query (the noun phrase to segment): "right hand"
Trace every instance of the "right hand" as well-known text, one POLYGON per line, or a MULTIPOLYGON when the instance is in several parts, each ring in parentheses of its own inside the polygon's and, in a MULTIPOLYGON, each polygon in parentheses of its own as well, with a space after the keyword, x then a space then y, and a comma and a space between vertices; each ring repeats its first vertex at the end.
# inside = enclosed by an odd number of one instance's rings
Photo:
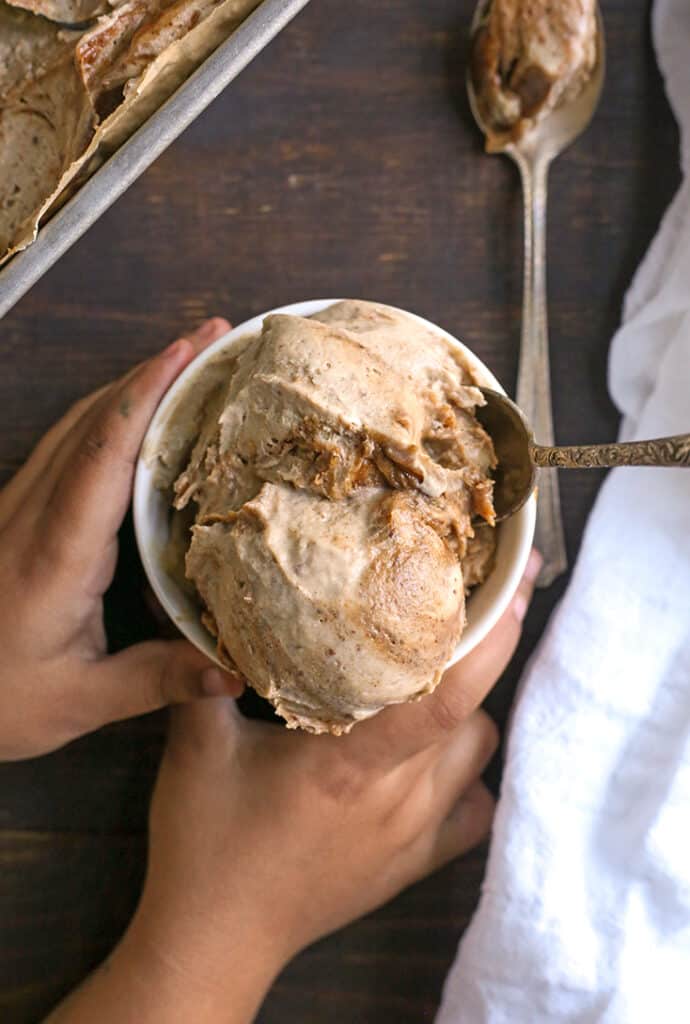
POLYGON ((536 556, 505 615, 484 642, 448 672, 436 692, 416 703, 388 708, 344 737, 314 736, 242 718, 231 700, 220 698, 173 709, 169 741, 152 802, 148 875, 140 907, 100 986, 95 981, 75 997, 70 1014, 55 1016, 56 1022, 98 1019, 103 1024, 130 1019, 124 1008, 130 998, 136 1024, 249 1022, 277 971, 301 948, 390 899, 399 891, 477 844, 489 832, 494 802, 479 778, 497 744, 496 729, 487 715, 476 708, 508 664, 517 643, 540 563, 536 556))

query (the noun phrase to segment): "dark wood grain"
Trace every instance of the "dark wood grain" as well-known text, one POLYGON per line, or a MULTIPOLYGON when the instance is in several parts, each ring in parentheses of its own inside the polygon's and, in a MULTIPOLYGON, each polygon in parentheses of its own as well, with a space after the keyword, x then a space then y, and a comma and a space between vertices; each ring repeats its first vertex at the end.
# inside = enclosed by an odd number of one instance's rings
MULTIPOLYGON (((521 207, 516 170, 503 158, 485 156, 465 105, 463 83, 469 0, 390 0, 385 4, 315 0, 0 324, 1 479, 8 477, 67 403, 112 377, 206 315, 219 312, 237 321, 278 303, 318 296, 361 296, 401 305, 429 317, 463 337, 511 388, 516 372, 521 292, 521 207)), ((135 903, 142 871, 147 803, 164 732, 164 715, 106 729, 42 760, 0 767, 0 1018, 9 1024, 34 1021, 114 943, 135 903)), ((675 129, 651 55, 647 0, 603 0, 609 47, 609 74, 600 110, 589 132, 557 162, 552 174, 549 244, 549 291, 557 441, 603 442, 616 436, 617 415, 607 396, 605 377, 608 342, 619 318, 622 295, 678 182, 675 129)), ((261 1024, 409 1024, 432 1020, 443 978, 478 895, 485 855, 478 851, 296 959, 279 979, 260 1014, 261 1024)), ((123 560, 107 606, 111 641, 119 647, 153 631, 141 598, 141 575, 128 526, 123 532, 123 560)), ((488 703, 503 723, 517 678, 567 580, 562 580, 534 600, 518 655, 488 703)), ((572 472, 561 481, 569 555, 574 559, 601 475, 572 472)))
MULTIPOLYGON (((0 1021, 16 1024, 30 1024, 81 980, 85 973, 104 958, 132 914, 141 880, 146 840, 140 835, 3 830, 0 834, 0 943, 0 1021)), ((386 909, 387 931, 382 933, 380 913, 371 916, 305 952, 277 982, 262 1012, 260 1020, 320 1024, 331 1018, 350 1022, 404 1019, 432 1020, 447 960, 438 940, 447 946, 466 925, 474 909, 484 866, 485 850, 480 848, 437 875, 433 889, 421 884, 412 888, 386 909), (391 958, 396 962, 397 984, 390 984, 391 958)))
POLYGON ((123 931, 133 911, 142 876, 146 838, 140 833, 133 835, 90 833, 3 829, 0 835, 0 1020, 9 1024, 29 1024, 36 1021, 109 952, 115 938, 123 931))

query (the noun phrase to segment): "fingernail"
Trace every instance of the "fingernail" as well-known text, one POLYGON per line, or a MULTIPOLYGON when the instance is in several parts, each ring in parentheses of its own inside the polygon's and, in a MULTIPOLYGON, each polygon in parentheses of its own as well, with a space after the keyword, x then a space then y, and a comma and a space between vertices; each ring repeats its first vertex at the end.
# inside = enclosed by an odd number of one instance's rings
POLYGON ((531 552, 525 569, 524 576, 530 583, 535 583, 543 564, 543 558, 539 551, 534 547, 531 552))
POLYGON ((523 580, 515 594, 512 603, 512 611, 519 624, 523 622, 526 616, 529 606, 533 586, 538 576, 543 564, 543 559, 538 549, 532 548, 523 576, 523 580), (531 586, 524 587, 525 580, 531 586), (525 593, 526 588, 529 592, 525 593))
POLYGON ((162 358, 167 359, 171 359, 177 357, 188 343, 185 338, 180 338, 169 345, 162 353, 162 358))
POLYGON ((529 602, 526 596, 520 591, 518 591, 513 598, 512 607, 513 613, 519 624, 523 622, 526 616, 529 606, 529 602))
POLYGON ((202 693, 206 696, 211 697, 227 696, 236 694, 242 690, 238 681, 233 677, 216 668, 209 668, 202 673, 201 680, 202 693))
POLYGON ((218 324, 216 319, 209 319, 201 324, 195 331, 195 336, 199 341, 204 342, 216 336, 218 332, 218 324))

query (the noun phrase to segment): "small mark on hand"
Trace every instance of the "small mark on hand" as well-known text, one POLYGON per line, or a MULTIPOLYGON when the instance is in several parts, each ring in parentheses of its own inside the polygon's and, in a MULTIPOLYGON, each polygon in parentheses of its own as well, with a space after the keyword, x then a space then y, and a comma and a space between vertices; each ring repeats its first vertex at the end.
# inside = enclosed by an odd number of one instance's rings
POLYGON ((121 400, 119 408, 119 411, 123 418, 128 418, 132 409, 132 402, 129 396, 125 395, 121 400))

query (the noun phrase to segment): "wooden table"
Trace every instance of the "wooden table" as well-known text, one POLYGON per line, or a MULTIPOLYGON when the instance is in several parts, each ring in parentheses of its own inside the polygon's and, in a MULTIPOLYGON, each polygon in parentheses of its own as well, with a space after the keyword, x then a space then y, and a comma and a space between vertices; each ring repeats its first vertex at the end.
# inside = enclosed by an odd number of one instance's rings
MULTIPOLYGON (((521 295, 521 202, 516 171, 505 159, 484 157, 463 96, 464 57, 472 0, 390 0, 386 3, 316 0, 0 324, 1 468, 3 481, 15 471, 39 436, 72 400, 119 373, 201 318, 220 311, 238 322, 272 305, 316 296, 362 296, 407 307, 445 326, 468 342, 510 388, 515 378, 521 295)), ((34 1021, 108 951, 129 919, 142 877, 147 804, 164 733, 165 717, 158 715, 103 730, 50 757, 0 768, 0 1019, 6 1024, 34 1021)), ((603 0, 609 47, 609 73, 602 104, 589 133, 558 161, 552 176, 549 251, 550 304, 557 440, 562 442, 612 439, 618 422, 605 388, 606 355, 625 289, 677 184, 675 128, 651 54, 647 0, 603 0)), ((304 953, 282 974, 259 1016, 260 1024, 416 1024, 433 1019, 445 973, 477 900, 486 855, 483 849, 457 862, 372 915, 304 953)), ((107 605, 114 646, 135 641, 153 630, 141 600, 142 579, 129 528, 124 528, 122 562, 107 605)), ((514 685, 566 581, 535 598, 518 655, 488 704, 503 722, 514 685)), ((569 555, 574 559, 601 475, 572 472, 561 480, 569 555)))

